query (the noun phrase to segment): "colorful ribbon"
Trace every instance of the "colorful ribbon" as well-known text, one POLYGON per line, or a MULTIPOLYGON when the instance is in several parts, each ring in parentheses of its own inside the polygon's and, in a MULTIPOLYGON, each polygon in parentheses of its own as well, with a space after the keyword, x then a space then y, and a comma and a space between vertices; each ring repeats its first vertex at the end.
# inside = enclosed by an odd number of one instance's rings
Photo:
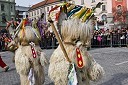
MULTIPOLYGON (((86 6, 82 7, 84 6, 75 5, 70 3, 65 3, 61 4, 55 7, 49 11, 49 14, 56 9, 60 7, 63 9, 59 9, 61 10, 58 12, 62 12, 60 11, 65 10, 66 10, 65 14, 66 13, 68 18, 71 18, 69 17, 73 18, 77 18, 81 19, 82 22, 87 22, 91 19, 94 14, 95 13, 93 13, 96 8, 100 7, 103 3, 98 3, 95 8, 92 9, 88 8, 84 7, 86 6)), ((57 12, 56 19, 60 19, 59 18, 60 13, 58 13, 57 12)))

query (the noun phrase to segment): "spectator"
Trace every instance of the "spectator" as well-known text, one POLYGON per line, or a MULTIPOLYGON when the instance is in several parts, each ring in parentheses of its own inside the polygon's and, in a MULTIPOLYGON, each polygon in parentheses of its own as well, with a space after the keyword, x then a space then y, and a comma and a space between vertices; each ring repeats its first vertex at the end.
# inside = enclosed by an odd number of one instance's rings
POLYGON ((109 46, 110 46, 111 38, 110 34, 110 30, 108 28, 105 33, 105 34, 107 38, 106 45, 109 46))
POLYGON ((101 43, 102 39, 101 34, 98 34, 98 35, 97 39, 100 47, 101 47, 101 43))
POLYGON ((126 31, 123 27, 121 30, 121 38, 120 36, 121 42, 121 46, 125 46, 126 44, 126 31))
POLYGON ((127 29, 125 28, 120 29, 116 28, 112 28, 110 31, 110 29, 104 30, 105 29, 94 30, 93 36, 91 44, 92 44, 92 47, 98 47, 96 46, 100 47, 103 46, 101 47, 110 46, 126 46, 126 45, 128 41, 127 42, 128 37, 127 39, 128 34, 127 33, 127 29))

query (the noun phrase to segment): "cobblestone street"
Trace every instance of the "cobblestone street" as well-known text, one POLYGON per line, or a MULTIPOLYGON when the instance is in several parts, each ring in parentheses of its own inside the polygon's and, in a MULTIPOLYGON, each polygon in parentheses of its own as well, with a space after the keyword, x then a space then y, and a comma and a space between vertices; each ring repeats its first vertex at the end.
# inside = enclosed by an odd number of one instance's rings
MULTIPOLYGON (((101 81, 100 82, 96 82, 96 83, 91 82, 91 85, 128 85, 128 65, 127 67, 128 63, 128 48, 95 48, 97 49, 92 48, 89 52, 90 52, 90 54, 94 57, 97 62, 103 66, 105 71, 105 75, 101 81)), ((4 61, 8 64, 10 68, 8 72, 3 72, 1 67, 0 69, 0 85, 20 85, 19 75, 17 74, 14 63, 12 62, 12 58, 14 55, 13 53, 6 51, 8 52, 0 52, 0 54, 1 54, 4 61)), ((48 70, 48 66, 46 66, 45 69, 45 77, 46 75, 45 85, 53 85, 52 81, 51 81, 47 75, 48 75, 47 70, 48 70)), ((45 50, 43 51, 47 54, 47 58, 50 59, 50 56, 54 50, 55 49, 51 49, 49 50, 45 50)))

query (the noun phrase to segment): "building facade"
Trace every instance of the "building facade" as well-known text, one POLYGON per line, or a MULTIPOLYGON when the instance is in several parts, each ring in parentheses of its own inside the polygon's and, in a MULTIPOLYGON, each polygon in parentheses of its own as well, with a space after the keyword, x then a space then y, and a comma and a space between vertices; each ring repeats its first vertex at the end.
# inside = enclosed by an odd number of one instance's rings
POLYGON ((19 6, 15 6, 16 12, 16 19, 22 19, 28 17, 28 9, 29 11, 30 7, 19 6))
POLYGON ((100 9, 96 10, 95 13, 95 14, 97 18, 97 20, 100 26, 99 27, 108 29, 109 28, 118 27, 115 25, 119 25, 124 23, 128 23, 128 3, 127 5, 128 1, 128 0, 92 0, 91 5, 91 7, 95 7, 98 2, 103 2, 103 3, 100 9))
MULTIPOLYGON (((34 5, 29 9, 28 13, 28 17, 33 20, 34 19, 39 19, 40 18, 43 13, 44 15, 44 21, 47 22, 49 14, 49 11, 57 5, 63 2, 64 0, 59 1, 61 0, 46 0, 41 2, 40 2, 34 5)), ((57 27, 56 14, 59 10, 59 8, 55 10, 50 14, 52 15, 50 15, 52 19, 54 22, 56 29, 57 27)), ((50 32, 52 32, 52 28, 50 27, 48 28, 50 32)))
POLYGON ((127 0, 112 0, 112 11, 114 23, 116 26, 120 26, 120 28, 122 24, 124 26, 126 23, 128 14, 127 16, 127 12, 128 10, 127 7, 127 3, 128 5, 127 0))
POLYGON ((10 21, 12 19, 10 18, 15 18, 15 0, 0 0, 0 28, 4 28, 6 25, 5 19, 10 21))
POLYGON ((41 1, 43 2, 40 2, 32 6, 28 11, 28 17, 31 19, 36 19, 34 18, 38 19, 41 15, 43 12, 45 15, 45 8, 44 7, 45 1, 41 1))
MULTIPOLYGON (((42 14, 43 12, 45 16, 44 16, 47 21, 48 12, 52 9, 52 8, 61 3, 61 1, 59 0, 45 0, 43 1, 38 3, 34 5, 29 9, 28 14, 29 18, 32 19, 36 19, 34 18, 38 19, 42 14)), ((63 1, 64 0, 62 0, 62 1, 63 1)), ((56 9, 56 11, 57 11, 57 10, 56 9)))
MULTIPOLYGON (((128 24, 128 0, 90 0, 90 1, 88 0, 88 2, 85 0, 71 0, 71 3, 79 5, 82 5, 87 7, 94 8, 96 6, 98 2, 102 2, 103 3, 100 8, 96 9, 95 11, 95 15, 97 18, 97 23, 100 29, 101 28, 105 28, 107 29, 112 27, 115 26, 116 23, 117 25, 116 21, 119 21, 119 18, 121 17, 117 16, 119 13, 119 12, 123 14, 120 20, 120 22, 121 20, 127 24, 128 24), (118 10, 118 14, 117 14, 117 10, 115 10, 120 8, 121 6, 121 10, 118 10)), ((60 0, 45 0, 46 1, 43 1, 37 4, 33 5, 29 11, 29 16, 31 19, 38 18, 40 17, 41 13, 44 13, 46 15, 45 18, 47 21, 48 11, 54 7, 58 4, 61 3, 60 0)), ((53 11, 53 16, 55 15, 56 11, 58 11, 57 9, 54 13, 53 11)), ((63 0, 61 0, 61 1, 65 1, 63 0)), ((54 18, 53 19, 54 21, 54 18)))

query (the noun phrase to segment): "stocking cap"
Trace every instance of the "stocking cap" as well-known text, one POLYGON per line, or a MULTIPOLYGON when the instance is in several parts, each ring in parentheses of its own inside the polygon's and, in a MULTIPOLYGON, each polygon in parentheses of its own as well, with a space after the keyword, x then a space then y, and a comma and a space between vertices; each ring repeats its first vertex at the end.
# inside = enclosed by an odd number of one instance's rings
MULTIPOLYGON (((39 32, 37 26, 31 26, 32 21, 31 23, 28 19, 23 19, 19 25, 16 29, 15 37, 14 38, 18 35, 20 35, 20 36, 18 37, 23 38, 26 36, 26 32, 25 29, 26 31, 26 26, 30 26, 29 27, 34 34, 38 39, 39 40, 41 40, 41 37, 39 32), (19 34, 19 33, 20 33, 21 34, 19 34)), ((36 23, 37 22, 32 22, 35 23, 36 23)), ((29 33, 28 31, 27 33, 29 33)), ((35 25, 36 25, 37 24, 35 24, 35 25)))
MULTIPOLYGON (((58 5, 49 11, 49 16, 50 14, 50 13, 60 7, 62 9, 58 12, 60 12, 60 11, 65 13, 67 15, 67 19, 71 19, 75 18, 73 19, 77 18, 81 20, 81 22, 84 22, 82 23, 87 22, 94 16, 94 12, 96 8, 100 8, 100 6, 104 3, 99 2, 96 6, 97 7, 92 8, 94 9, 88 8, 86 6, 82 6, 69 3, 63 3, 58 5)), ((57 15, 61 13, 57 13, 56 17, 58 17, 55 19, 59 19, 58 18, 59 15, 57 15)))

